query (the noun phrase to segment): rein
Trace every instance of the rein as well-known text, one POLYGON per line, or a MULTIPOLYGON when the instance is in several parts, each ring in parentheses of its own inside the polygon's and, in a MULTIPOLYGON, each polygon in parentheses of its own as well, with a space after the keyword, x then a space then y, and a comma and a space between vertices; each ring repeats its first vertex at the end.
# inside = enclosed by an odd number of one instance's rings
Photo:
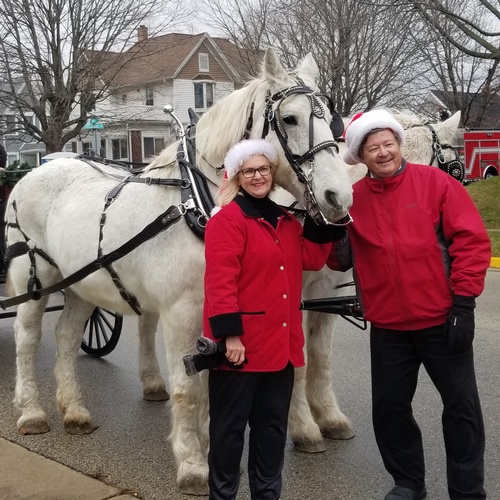
MULTIPOLYGON (((162 231, 166 230, 172 224, 178 222, 179 218, 184 215, 188 208, 182 204, 175 206, 171 206, 140 232, 128 241, 113 251, 99 257, 79 270, 55 284, 45 288, 34 289, 25 293, 0 302, 0 307, 5 310, 8 307, 20 304, 29 300, 38 300, 43 296, 52 294, 66 288, 83 279, 97 270, 108 267, 115 261, 126 255, 146 241, 152 238, 162 231)), ((121 296, 126 300, 126 297, 121 296)))
MULTIPOLYGON (((82 155, 78 158, 103 174, 121 181, 107 193, 104 206, 99 223, 99 242, 97 259, 53 285, 43 288, 36 274, 36 253, 56 268, 58 267, 51 257, 42 250, 37 248, 20 228, 16 218, 16 223, 9 226, 18 228, 26 241, 17 243, 7 249, 5 258, 8 260, 27 253, 31 261, 30 276, 26 293, 1 301, 0 306, 3 309, 31 300, 39 300, 42 296, 49 295, 68 287, 100 269, 107 269, 122 298, 126 301, 136 314, 142 314, 136 297, 126 291, 119 277, 112 267, 112 263, 128 254, 143 243, 167 228, 184 216, 188 226, 198 238, 203 239, 206 225, 214 204, 207 182, 213 182, 196 167, 195 158, 196 146, 193 131, 195 124, 191 114, 191 124, 186 131, 170 106, 165 106, 164 111, 172 116, 180 127, 181 139, 176 157, 181 173, 181 179, 169 178, 143 177, 137 176, 144 171, 132 172, 128 169, 129 175, 124 176, 104 170, 94 159, 82 155), (181 204, 170 207, 156 219, 119 248, 107 254, 102 253, 101 245, 108 207, 119 197, 124 186, 129 183, 142 183, 148 185, 163 185, 181 188, 181 204)), ((299 80, 299 84, 273 94, 267 93, 264 114, 265 122, 261 137, 266 138, 271 128, 275 132, 287 159, 300 182, 305 185, 305 198, 308 212, 317 223, 340 225, 345 225, 353 221, 348 213, 346 222, 330 223, 319 208, 312 187, 312 177, 314 170, 314 156, 320 151, 327 148, 334 148, 338 154, 339 149, 334 139, 314 144, 314 118, 325 118, 325 110, 318 96, 322 96, 299 80), (280 106, 288 96, 302 94, 307 96, 311 104, 311 112, 309 122, 309 150, 300 156, 293 153, 287 143, 287 135, 280 112, 280 106), (309 161, 309 170, 304 172, 301 165, 309 161)), ((253 124, 253 102, 244 137, 249 137, 253 124)), ((102 164, 113 165, 113 162, 104 160, 102 164)), ((119 163, 115 166, 123 168, 123 164, 119 163)))

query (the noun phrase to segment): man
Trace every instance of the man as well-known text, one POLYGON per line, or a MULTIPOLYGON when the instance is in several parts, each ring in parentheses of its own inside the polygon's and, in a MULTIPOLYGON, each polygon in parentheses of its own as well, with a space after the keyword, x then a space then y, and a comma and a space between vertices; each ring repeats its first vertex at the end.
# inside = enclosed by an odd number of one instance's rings
POLYGON ((394 477, 395 487, 386 495, 385 500, 419 500, 426 497, 424 458, 421 433, 412 413, 412 400, 416 389, 419 369, 422 363, 441 396, 443 403, 442 421, 447 461, 448 492, 452 500, 470 500, 487 498, 483 486, 484 470, 483 461, 485 441, 483 421, 475 377, 473 350, 475 298, 483 291, 485 275, 491 259, 490 241, 479 214, 464 187, 452 177, 436 168, 406 162, 400 154, 405 130, 386 110, 374 110, 354 116, 345 133, 347 150, 343 159, 349 164, 364 163, 368 168, 368 175, 354 185, 354 200, 351 213, 355 222, 348 227, 348 236, 333 248, 328 264, 333 269, 344 270, 352 264, 365 318, 372 324, 370 333, 373 423, 376 440, 387 471, 394 477), (350 253, 344 251, 350 243, 350 253))

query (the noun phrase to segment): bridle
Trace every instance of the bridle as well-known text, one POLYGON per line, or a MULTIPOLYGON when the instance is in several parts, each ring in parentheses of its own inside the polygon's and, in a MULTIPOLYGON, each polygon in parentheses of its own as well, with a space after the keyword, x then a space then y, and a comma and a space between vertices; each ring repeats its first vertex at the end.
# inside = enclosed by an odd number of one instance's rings
MULTIPOLYGON (((271 130, 275 132, 287 160, 301 183, 305 185, 304 197, 308 214, 318 223, 330 225, 344 226, 353 221, 349 213, 339 222, 333 223, 328 220, 320 209, 313 190, 314 156, 323 149, 334 148, 338 154, 339 150, 336 140, 329 140, 314 144, 314 118, 326 119, 324 103, 320 102, 322 98, 326 99, 329 107, 333 110, 333 104, 328 96, 320 93, 309 87, 298 78, 295 85, 272 94, 268 89, 263 113, 264 123, 261 138, 265 139, 271 130), (309 119, 309 149, 302 155, 294 154, 288 145, 288 138, 280 109, 284 101, 289 97, 298 94, 306 95, 311 105, 311 113, 309 119), (302 167, 307 161, 309 167, 305 172, 302 167)), ((253 115, 254 103, 252 103, 250 114, 247 124, 244 138, 248 138, 253 124, 253 115)))
POLYGON ((436 161, 439 168, 447 173, 460 182, 464 181, 466 174, 464 165, 460 158, 458 153, 454 147, 448 144, 441 144, 434 128, 429 123, 424 125, 431 131, 432 139, 432 156, 429 165, 432 165, 436 161), (455 153, 455 158, 447 162, 444 158, 443 149, 450 149, 455 153))

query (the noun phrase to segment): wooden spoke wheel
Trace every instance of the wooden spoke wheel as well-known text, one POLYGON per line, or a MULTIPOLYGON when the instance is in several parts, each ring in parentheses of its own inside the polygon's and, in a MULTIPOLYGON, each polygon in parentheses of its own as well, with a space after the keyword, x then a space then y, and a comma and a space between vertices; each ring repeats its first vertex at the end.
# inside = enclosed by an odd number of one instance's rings
POLYGON ((123 317, 114 312, 96 307, 92 315, 88 321, 85 328, 83 340, 81 346, 83 351, 92 356, 99 357, 106 356, 114 350, 120 337, 123 323, 123 317))

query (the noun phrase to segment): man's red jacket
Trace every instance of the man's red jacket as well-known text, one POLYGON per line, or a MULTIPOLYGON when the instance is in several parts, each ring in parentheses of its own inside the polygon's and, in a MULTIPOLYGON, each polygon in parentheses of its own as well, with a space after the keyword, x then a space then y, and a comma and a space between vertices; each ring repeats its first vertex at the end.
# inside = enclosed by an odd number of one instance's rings
MULTIPOLYGON (((391 178, 379 179, 367 176, 354 184, 353 205, 350 211, 354 221, 348 229, 356 282, 365 318, 377 327, 398 330, 418 330, 445 323, 452 306, 452 295, 479 296, 483 290, 485 275, 491 259, 491 244, 480 215, 466 190, 458 181, 437 168, 404 162, 401 172, 391 178)), ((346 264, 339 261, 339 256, 349 255, 341 247, 345 240, 332 249, 328 264, 332 269, 345 270, 346 264)))

